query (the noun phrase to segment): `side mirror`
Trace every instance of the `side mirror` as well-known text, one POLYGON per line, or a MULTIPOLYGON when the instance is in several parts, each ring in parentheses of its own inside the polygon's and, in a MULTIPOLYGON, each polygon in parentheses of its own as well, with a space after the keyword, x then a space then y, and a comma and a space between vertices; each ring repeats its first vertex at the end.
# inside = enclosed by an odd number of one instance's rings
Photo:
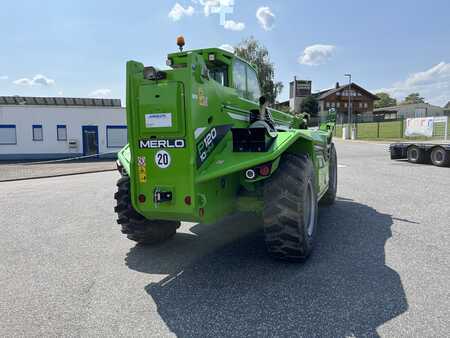
POLYGON ((261 96, 259 99, 259 105, 260 103, 259 112, 259 117, 261 120, 265 120, 266 118, 266 111, 268 102, 267 101, 265 96, 261 96))
POLYGON ((267 101, 265 96, 261 96, 259 99, 259 102, 260 106, 263 106, 266 102, 267 101))

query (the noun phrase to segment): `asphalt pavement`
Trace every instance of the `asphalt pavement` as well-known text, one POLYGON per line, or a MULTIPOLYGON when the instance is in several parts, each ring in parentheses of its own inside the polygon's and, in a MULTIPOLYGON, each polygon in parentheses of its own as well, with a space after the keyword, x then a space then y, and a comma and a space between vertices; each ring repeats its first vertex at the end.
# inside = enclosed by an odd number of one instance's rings
POLYGON ((353 337, 448 337, 450 330, 450 272, 448 243, 450 239, 450 169, 389 160, 386 145, 337 141, 339 164, 338 200, 334 206, 320 209, 317 243, 314 253, 304 265, 274 261, 266 254, 261 227, 257 217, 243 214, 234 216, 212 225, 184 223, 172 241, 153 247, 137 246, 122 235, 115 221, 113 196, 118 173, 113 172, 0 183, 1 234, 0 242, 0 336, 178 336, 182 337, 253 336, 353 337))

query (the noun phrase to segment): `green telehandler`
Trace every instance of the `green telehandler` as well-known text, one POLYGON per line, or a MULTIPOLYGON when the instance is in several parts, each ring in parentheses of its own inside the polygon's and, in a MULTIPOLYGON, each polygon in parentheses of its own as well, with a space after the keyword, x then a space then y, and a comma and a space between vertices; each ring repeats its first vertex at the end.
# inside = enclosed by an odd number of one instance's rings
POLYGON ((122 176, 117 183, 115 211, 124 234, 130 239, 142 244, 158 243, 173 236, 182 221, 205 223, 213 223, 237 211, 251 211, 260 214, 268 252, 275 258, 292 261, 303 261, 311 254, 315 238, 319 204, 330 205, 335 201, 337 184, 337 158, 332 136, 334 125, 333 118, 314 129, 307 129, 304 118, 268 108, 265 98, 261 95, 256 70, 252 65, 230 52, 217 48, 183 51, 184 40, 178 39, 180 51, 168 55, 167 64, 171 69, 162 71, 134 61, 127 62, 126 88, 126 106, 129 143, 118 153, 117 167, 122 176))

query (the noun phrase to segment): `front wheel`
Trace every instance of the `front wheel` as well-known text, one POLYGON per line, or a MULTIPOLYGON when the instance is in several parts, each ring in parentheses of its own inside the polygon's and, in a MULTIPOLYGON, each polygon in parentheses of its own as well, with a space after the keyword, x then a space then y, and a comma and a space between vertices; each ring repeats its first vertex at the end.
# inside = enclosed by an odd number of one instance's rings
POLYGON ((275 174, 264 183, 264 205, 263 216, 265 240, 268 251, 275 258, 292 261, 304 261, 312 252, 316 230, 318 206, 317 201, 317 193, 315 187, 315 175, 311 159, 305 155, 284 154, 281 159, 279 167, 275 174))
POLYGON ((337 190, 337 156, 334 144, 331 144, 330 152, 329 165, 329 178, 328 189, 320 201, 320 205, 330 205, 334 204, 336 198, 337 190))

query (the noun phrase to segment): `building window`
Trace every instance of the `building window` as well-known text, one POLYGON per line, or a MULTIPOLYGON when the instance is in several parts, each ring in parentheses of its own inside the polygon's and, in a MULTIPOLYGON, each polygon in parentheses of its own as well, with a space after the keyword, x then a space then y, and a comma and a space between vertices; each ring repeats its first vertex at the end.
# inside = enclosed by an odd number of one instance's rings
POLYGON ((14 125, 1 125, 0 123, 0 145, 13 145, 17 144, 16 133, 16 126, 14 125))
POLYGON ((326 108, 329 108, 330 106, 330 102, 326 102, 326 108))
POLYGON ((363 104, 362 106, 362 102, 359 102, 359 108, 362 108, 363 104))
POLYGON ((364 104, 364 108, 368 108, 368 103, 366 101, 364 104))
POLYGON ((337 102, 337 108, 340 108, 340 102, 337 102))
POLYGON ((109 148, 120 148, 126 145, 127 143, 127 127, 125 126, 106 126, 106 130, 107 146, 109 148))
POLYGON ((57 125, 57 140, 60 141, 67 141, 67 129, 66 125, 57 125))
POLYGON ((336 104, 335 102, 332 102, 331 105, 333 108, 337 105, 336 104))
POLYGON ((32 131, 33 141, 43 141, 43 129, 42 125, 33 125, 32 127, 32 131))
POLYGON ((347 108, 348 106, 348 104, 346 103, 344 103, 344 107, 347 108))

